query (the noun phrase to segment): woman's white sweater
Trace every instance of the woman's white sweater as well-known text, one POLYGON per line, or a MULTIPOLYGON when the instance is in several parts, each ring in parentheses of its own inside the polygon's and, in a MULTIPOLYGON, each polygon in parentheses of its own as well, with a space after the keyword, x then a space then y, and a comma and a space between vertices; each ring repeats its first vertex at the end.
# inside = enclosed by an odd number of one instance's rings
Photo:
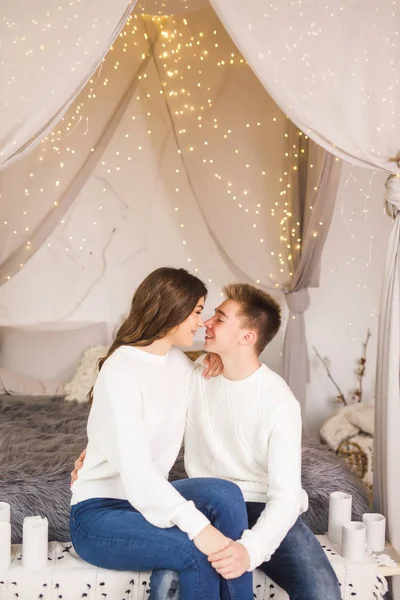
POLYGON ((72 504, 98 497, 126 499, 153 525, 163 528, 177 526, 192 539, 210 522, 196 507, 194 503, 183 498, 167 479, 169 472, 175 461, 182 443, 186 414, 190 393, 190 382, 193 369, 192 363, 180 350, 172 349, 164 356, 158 356, 130 346, 121 346, 105 362, 97 378, 94 389, 94 398, 87 425, 88 441, 85 462, 72 488, 72 504))

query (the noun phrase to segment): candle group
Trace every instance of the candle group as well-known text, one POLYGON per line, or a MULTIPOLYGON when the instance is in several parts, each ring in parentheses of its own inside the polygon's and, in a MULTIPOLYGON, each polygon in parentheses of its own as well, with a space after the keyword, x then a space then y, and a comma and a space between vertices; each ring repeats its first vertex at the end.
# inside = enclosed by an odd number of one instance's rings
POLYGON ((377 513, 365 513, 361 522, 352 521, 352 495, 338 491, 330 494, 329 505, 328 532, 328 538, 336 547, 342 556, 347 560, 354 562, 362 562, 365 558, 367 548, 374 552, 382 552, 385 547, 385 538, 386 520, 384 516, 377 513))

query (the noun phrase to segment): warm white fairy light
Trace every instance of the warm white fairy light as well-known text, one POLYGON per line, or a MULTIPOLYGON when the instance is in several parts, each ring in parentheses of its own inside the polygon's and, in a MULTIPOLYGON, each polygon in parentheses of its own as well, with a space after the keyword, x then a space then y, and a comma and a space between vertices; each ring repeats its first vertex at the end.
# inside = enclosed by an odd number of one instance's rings
MULTIPOLYGON (((62 118, 57 127, 42 140, 40 146, 36 149, 36 154, 41 153, 37 158, 38 166, 41 165, 41 169, 46 169, 47 163, 47 158, 51 158, 51 154, 60 156, 62 152, 62 159, 57 164, 60 169, 67 170, 69 166, 68 155, 73 156, 77 150, 71 145, 63 145, 66 139, 77 132, 86 136, 88 132, 88 118, 80 114, 84 107, 85 103, 82 93, 75 106, 70 109, 70 116, 62 118), (87 127, 79 131, 78 127, 83 121, 87 127)), ((55 195, 59 196, 63 183, 62 179, 58 177, 53 180, 53 190, 48 182, 45 187, 26 187, 23 193, 28 200, 35 192, 46 193, 46 197, 50 198, 55 195)), ((89 81, 87 87, 87 101, 96 101, 97 95, 95 91, 95 85, 102 85, 106 87, 111 81, 109 76, 102 81, 100 75, 102 70, 100 66, 98 74, 89 81)), ((28 173, 33 186, 35 179, 40 179, 45 171, 28 173)), ((128 36, 127 29, 138 16, 131 16, 127 21, 125 31, 121 33, 119 37, 128 36)), ((56 210, 59 205, 58 199, 51 202, 51 206, 56 210)), ((24 246, 26 251, 31 252, 31 243, 29 240, 24 246)), ((112 47, 106 59, 112 61, 112 47)), ((116 71, 120 66, 120 61, 116 61, 114 66, 116 71)), ((137 27, 131 27, 131 35, 135 34, 137 27)), ((14 274, 8 274, 7 280, 11 279, 14 274)), ((64 225, 66 221, 62 219, 59 224, 64 225)), ((8 227, 8 221, 4 221, 3 225, 8 227)), ((125 50, 129 47, 125 41, 124 46, 125 50)), ((27 211, 23 209, 22 214, 26 215, 27 211)), ((95 148, 91 147, 90 152, 94 152, 95 148)), ((14 236, 19 234, 16 228, 14 236)), ((66 252, 70 252, 70 248, 65 248, 66 252)), ((93 227, 98 223, 93 220, 93 227)), ((24 263, 21 262, 19 266, 21 269, 24 263)), ((24 231, 29 231, 29 228, 24 228, 24 231)), ((121 169, 117 165, 116 170, 121 169)), ((47 243, 48 248, 52 246, 47 243)))
MULTIPOLYGON (((190 153, 199 164, 213 168, 213 178, 223 186, 224 192, 232 198, 232 210, 240 210, 243 217, 243 226, 254 231, 258 243, 265 244, 258 225, 266 217, 264 207, 251 184, 241 189, 234 176, 239 168, 249 173, 249 178, 266 178, 265 165, 260 165, 255 175, 253 166, 240 146, 229 146, 230 142, 234 144, 253 130, 262 128, 266 131, 278 122, 278 117, 274 116, 269 123, 259 120, 259 115, 254 121, 249 118, 242 125, 228 128, 215 117, 205 124, 201 113, 208 114, 213 108, 213 91, 207 79, 207 65, 210 60, 220 69, 248 67, 239 53, 230 51, 223 57, 219 43, 201 31, 188 37, 185 30, 189 25, 190 19, 154 17, 150 20, 160 33, 160 61, 163 68, 160 95, 165 91, 170 102, 180 102, 174 111, 177 125, 180 118, 186 118, 189 114, 196 129, 204 132, 202 143, 191 143, 190 134, 186 126, 176 127, 181 147, 177 149, 178 159, 182 153, 190 153), (229 141, 226 152, 232 152, 238 162, 232 163, 232 172, 228 175, 219 169, 219 155, 215 152, 213 141, 218 139, 229 141), (205 94, 200 101, 181 81, 184 68, 197 73, 196 88, 205 94)), ((59 127, 45 138, 44 153, 52 151, 61 157, 60 168, 68 170, 70 154, 73 158, 75 151, 72 142, 63 152, 61 142, 76 130, 85 136, 85 130, 82 125, 85 121, 85 103, 97 101, 100 94, 98 87, 106 88, 113 83, 111 74, 97 78, 93 76, 88 87, 87 98, 81 99, 74 109, 75 113, 60 122, 59 127)), ((288 164, 281 179, 281 195, 271 208, 270 215, 277 223, 281 230, 280 238, 285 250, 276 254, 277 272, 284 273, 286 266, 286 249, 291 247, 290 239, 296 240, 295 248, 300 250, 299 223, 292 227, 289 196, 291 189, 290 179, 292 171, 296 172, 298 168, 298 148, 296 144, 285 152, 288 164)), ((135 15, 128 19, 126 27, 119 37, 124 40, 121 45, 124 58, 115 52, 118 40, 105 59, 116 74, 123 66, 123 60, 127 60, 129 48, 137 43, 138 27, 133 23, 139 18, 135 15)), ((122 173, 130 161, 135 160, 135 152, 142 152, 144 145, 130 145, 131 156, 127 156, 126 149, 116 151, 115 155, 119 160, 118 164, 102 163, 107 174, 122 173)), ((186 175, 184 168, 176 168, 176 186, 172 188, 179 197, 174 212, 178 212, 179 205, 185 200, 180 191, 186 175)), ((141 88, 135 97, 138 103, 152 99, 151 93, 141 88)), ((151 111, 145 111, 149 121, 146 135, 151 136, 151 111)), ((125 140, 137 140, 128 130, 124 135, 125 140)), ((61 177, 55 180, 55 188, 62 187, 63 181, 61 177)), ((147 72, 138 76, 141 81, 147 79, 147 72)), ((218 37, 221 32, 215 29, 212 35, 218 37)), ((182 243, 190 251, 186 238, 182 243)), ((184 229, 186 223, 182 222, 179 229, 184 229)), ((192 257, 187 255, 187 261, 191 263, 192 257)), ((135 122, 136 116, 132 114, 131 121, 135 122)), ((143 52, 142 61, 148 56, 143 52)), ((96 227, 96 221, 92 221, 92 227, 96 227)), ((55 200, 54 209, 59 204, 55 200)), ((44 191, 49 195, 49 188, 44 191)), ((26 194, 30 193, 27 187, 26 194)))

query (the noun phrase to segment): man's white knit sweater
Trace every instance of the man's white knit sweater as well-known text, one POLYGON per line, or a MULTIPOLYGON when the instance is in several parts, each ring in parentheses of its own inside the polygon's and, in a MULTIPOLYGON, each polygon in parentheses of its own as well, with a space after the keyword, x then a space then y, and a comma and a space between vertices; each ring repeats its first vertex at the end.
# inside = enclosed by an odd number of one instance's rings
POLYGON ((247 549, 250 559, 250 571, 269 559, 299 516, 300 512, 307 509, 308 503, 307 494, 301 489, 301 423, 300 406, 285 382, 265 365, 261 365, 252 375, 242 381, 230 381, 222 375, 208 381, 201 378, 201 370, 194 373, 194 392, 189 408, 185 436, 185 465, 189 477, 216 477, 229 480, 239 485, 247 502, 260 502, 267 504, 253 529, 245 531, 240 541, 247 549))
POLYGON ((126 499, 153 525, 163 528, 177 526, 192 539, 210 522, 191 502, 184 499, 167 480, 168 474, 176 459, 182 442, 190 390, 190 381, 193 370, 192 364, 180 350, 172 349, 164 356, 158 356, 130 346, 121 346, 105 362, 97 378, 94 389, 94 398, 87 426, 88 442, 85 461, 77 480, 72 487, 72 504, 92 498, 101 497, 126 499))

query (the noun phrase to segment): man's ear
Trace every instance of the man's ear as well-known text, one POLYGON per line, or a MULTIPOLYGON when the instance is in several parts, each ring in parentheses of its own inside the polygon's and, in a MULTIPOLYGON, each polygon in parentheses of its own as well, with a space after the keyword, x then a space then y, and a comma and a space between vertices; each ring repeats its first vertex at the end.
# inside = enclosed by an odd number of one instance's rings
POLYGON ((255 332, 251 330, 245 330, 243 333, 241 341, 241 345, 251 346, 255 344, 257 340, 257 336, 255 332))

